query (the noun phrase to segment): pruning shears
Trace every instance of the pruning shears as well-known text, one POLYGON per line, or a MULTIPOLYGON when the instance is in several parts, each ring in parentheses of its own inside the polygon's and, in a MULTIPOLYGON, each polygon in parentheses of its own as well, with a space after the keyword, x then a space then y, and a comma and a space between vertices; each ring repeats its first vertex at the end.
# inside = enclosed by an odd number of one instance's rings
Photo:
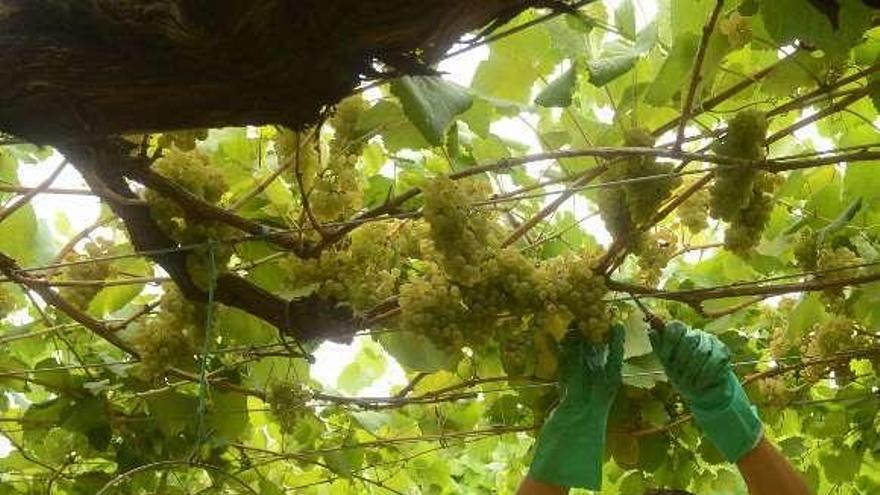
POLYGON ((665 329, 665 324, 664 320, 655 314, 634 295, 635 294, 629 293, 636 305, 637 305, 644 315, 644 321, 649 325, 651 329, 657 332, 661 332, 665 329))

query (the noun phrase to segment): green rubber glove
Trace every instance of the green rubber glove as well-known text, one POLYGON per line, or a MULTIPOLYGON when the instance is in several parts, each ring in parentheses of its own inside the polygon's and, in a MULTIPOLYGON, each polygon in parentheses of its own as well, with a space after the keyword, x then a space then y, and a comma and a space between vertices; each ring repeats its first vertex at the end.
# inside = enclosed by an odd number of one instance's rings
POLYGON ((682 322, 670 322, 661 334, 652 330, 649 334, 653 348, 662 363, 671 382, 688 404, 697 422, 711 441, 730 462, 735 462, 756 447, 763 434, 763 428, 756 409, 750 402, 740 382, 730 366, 730 354, 728 348, 715 336, 699 330, 688 329, 682 322))
POLYGON ((625 331, 621 325, 612 325, 610 343, 606 345, 593 345, 583 339, 579 332, 571 331, 564 337, 561 347, 559 374, 561 401, 543 427, 538 440, 529 476, 537 481, 560 486, 585 488, 598 491, 601 487, 604 449, 609 411, 621 384, 621 369, 624 351, 623 346, 625 331))

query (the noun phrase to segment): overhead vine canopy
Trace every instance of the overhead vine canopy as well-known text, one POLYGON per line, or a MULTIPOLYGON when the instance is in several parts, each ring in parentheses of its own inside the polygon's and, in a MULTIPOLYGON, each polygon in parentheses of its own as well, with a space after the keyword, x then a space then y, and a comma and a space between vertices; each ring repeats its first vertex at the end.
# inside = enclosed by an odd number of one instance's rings
POLYGON ((875 493, 880 487, 880 267, 880 12, 857 0, 818 3, 799 0, 623 0, 615 2, 251 2, 46 2, 0 1, 0 130, 7 134, 0 149, 0 431, 10 447, 0 462, 0 492, 13 494, 210 493, 509 493, 528 467, 533 437, 555 402, 556 342, 571 327, 601 342, 612 320, 628 325, 624 389, 613 408, 604 486, 613 493, 638 494, 674 488, 701 494, 747 493, 736 472, 704 441, 652 355, 636 296, 659 314, 712 331, 732 349, 734 364, 766 421, 767 432, 819 493, 875 493), (461 52, 485 54, 465 87, 435 65, 461 52), (100 199, 100 213, 85 229, 70 227, 92 213, 57 207, 59 198, 82 196, 100 199), (335 383, 315 375, 323 360, 348 360, 335 383), (406 380, 390 383, 387 371, 398 366, 406 380))

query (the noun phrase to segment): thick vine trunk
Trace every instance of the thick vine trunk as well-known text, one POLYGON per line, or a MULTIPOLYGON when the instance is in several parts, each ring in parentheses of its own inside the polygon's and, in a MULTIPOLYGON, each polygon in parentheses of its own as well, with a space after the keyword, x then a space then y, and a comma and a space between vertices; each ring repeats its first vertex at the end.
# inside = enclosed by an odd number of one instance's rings
POLYGON ((141 131, 253 124, 280 123, 295 127, 317 121, 323 108, 346 96, 380 62, 405 72, 417 70, 416 57, 430 61, 466 33, 540 2, 531 0, 43 0, 0 0, 0 130, 29 140, 52 144, 89 136, 141 131))
MULTIPOLYGON (((134 195, 125 179, 136 160, 115 135, 143 131, 274 123, 297 127, 318 121, 324 109, 352 92, 365 74, 374 74, 377 66, 403 73, 418 71, 466 33, 494 21, 503 20, 532 5, 547 4, 547 0, 145 0, 0 0, 0 130, 35 143, 55 145, 76 167, 94 190, 107 192, 109 205, 125 224, 134 247, 140 251, 173 250, 177 245, 162 232, 144 207, 127 203, 134 195)), ((289 302, 236 275, 224 274, 217 281, 216 300, 239 308, 280 328, 282 332, 304 339, 345 339, 357 329, 349 310, 313 296, 289 302)), ((186 253, 170 252, 152 258, 169 273, 182 292, 191 300, 203 301, 208 295, 191 280, 186 268, 186 253)))

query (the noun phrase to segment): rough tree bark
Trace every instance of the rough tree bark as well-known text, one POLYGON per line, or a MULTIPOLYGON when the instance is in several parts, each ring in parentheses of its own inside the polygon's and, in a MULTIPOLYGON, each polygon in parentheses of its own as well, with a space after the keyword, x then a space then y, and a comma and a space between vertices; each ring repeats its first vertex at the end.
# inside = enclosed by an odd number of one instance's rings
MULTIPOLYGON (((327 108, 346 96, 367 77, 420 72, 466 33, 509 18, 530 7, 561 4, 550 0, 9 0, 0 0, 0 130, 28 141, 57 146, 82 174, 94 191, 109 192, 109 205, 125 224, 134 247, 139 250, 172 249, 177 245, 160 230, 145 207, 125 200, 135 197, 127 182, 135 159, 117 136, 124 133, 253 124, 281 124, 296 128, 317 122, 327 108)), ((224 274, 217 281, 217 300, 258 317, 299 338, 346 338, 356 329, 350 311, 314 297, 287 301, 236 275, 224 274)), ((153 256, 190 300, 203 301, 207 294, 192 281, 185 267, 185 252, 153 256)))
POLYGON ((348 95, 364 76, 375 73, 377 62, 405 73, 418 69, 417 58, 430 62, 466 33, 547 0, 136 0, 0 0, 0 130, 32 141, 55 144, 60 140, 130 132, 253 124, 279 123, 295 127, 316 122, 322 109, 348 95))

